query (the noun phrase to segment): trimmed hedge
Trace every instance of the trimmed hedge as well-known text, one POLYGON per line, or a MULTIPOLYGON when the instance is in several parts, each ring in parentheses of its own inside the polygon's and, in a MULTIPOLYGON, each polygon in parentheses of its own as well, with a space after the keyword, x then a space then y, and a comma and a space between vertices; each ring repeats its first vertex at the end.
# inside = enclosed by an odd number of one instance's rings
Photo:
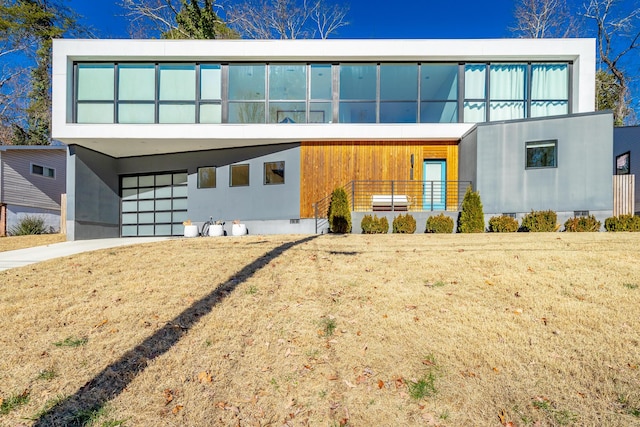
POLYGON ((401 214, 394 218, 392 226, 393 230, 393 233, 407 234, 411 234, 415 233, 416 229, 416 223, 415 219, 412 215, 408 214, 403 215, 401 214))
POLYGON ((426 233, 431 233, 452 234, 454 226, 454 222, 452 218, 441 213, 436 216, 431 216, 427 219, 426 224, 426 233))
POLYGON ((531 213, 526 214, 523 218, 520 230, 527 232, 553 232, 557 230, 557 215, 553 210, 543 211, 533 211, 532 209, 531 213))
POLYGON ((347 193, 343 188, 336 188, 332 193, 328 213, 329 224, 331 232, 336 233, 348 233, 352 230, 351 213, 347 193))
POLYGON ((361 222, 362 234, 384 234, 388 233, 389 228, 389 224, 387 218, 383 216, 378 218, 376 214, 372 217, 371 215, 365 215, 361 222))
POLYGON ((621 215, 616 217, 610 217, 605 220, 605 228, 607 231, 616 232, 626 231, 633 232, 640 232, 640 216, 625 215, 621 215))
POLYGON ((480 198, 479 192, 472 191, 471 187, 467 187, 462 204, 462 209, 458 221, 458 232, 463 233, 481 233, 485 231, 483 207, 480 198))
POLYGON ((601 222, 596 219, 592 214, 588 216, 575 217, 567 219, 564 224, 565 232, 595 232, 599 231, 601 226, 601 222))
POLYGON ((506 215, 500 216, 495 216, 489 219, 489 232, 515 232, 518 230, 519 226, 517 219, 511 217, 506 215))

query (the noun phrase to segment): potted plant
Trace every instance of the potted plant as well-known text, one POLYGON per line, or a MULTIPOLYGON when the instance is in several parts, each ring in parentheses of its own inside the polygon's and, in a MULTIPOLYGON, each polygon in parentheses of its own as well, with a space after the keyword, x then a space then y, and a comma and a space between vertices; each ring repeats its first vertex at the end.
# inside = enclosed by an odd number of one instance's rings
POLYGON ((234 220, 232 226, 232 236, 237 236, 246 235, 247 233, 247 229, 245 224, 241 224, 239 220, 234 220))

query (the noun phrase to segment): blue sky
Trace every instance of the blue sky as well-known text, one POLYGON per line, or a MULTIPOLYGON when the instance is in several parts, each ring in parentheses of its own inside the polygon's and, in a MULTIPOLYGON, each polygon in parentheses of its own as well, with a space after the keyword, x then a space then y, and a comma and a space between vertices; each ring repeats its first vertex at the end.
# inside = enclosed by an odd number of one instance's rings
MULTIPOLYGON (((348 18, 350 25, 341 29, 337 37, 342 38, 499 38, 511 36, 508 29, 512 22, 514 0, 493 0, 489 2, 482 2, 475 0, 440 1, 432 0, 351 0, 348 18)), ((85 18, 82 22, 95 28, 97 36, 105 38, 128 38, 127 21, 123 16, 123 9, 117 4, 119 0, 69 0, 68 4, 85 18)))

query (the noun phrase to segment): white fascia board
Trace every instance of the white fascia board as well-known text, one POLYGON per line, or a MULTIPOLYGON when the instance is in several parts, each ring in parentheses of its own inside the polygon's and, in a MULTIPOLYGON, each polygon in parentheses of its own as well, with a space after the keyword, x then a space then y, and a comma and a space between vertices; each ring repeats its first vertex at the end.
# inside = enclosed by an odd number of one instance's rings
POLYGON ((453 123, 449 124, 258 124, 184 124, 126 125, 76 124, 64 126, 65 133, 56 135, 56 139, 66 144, 78 144, 115 157, 123 157, 139 155, 226 148, 309 141, 404 141, 408 140, 431 141, 457 141, 475 125, 470 123, 453 123))

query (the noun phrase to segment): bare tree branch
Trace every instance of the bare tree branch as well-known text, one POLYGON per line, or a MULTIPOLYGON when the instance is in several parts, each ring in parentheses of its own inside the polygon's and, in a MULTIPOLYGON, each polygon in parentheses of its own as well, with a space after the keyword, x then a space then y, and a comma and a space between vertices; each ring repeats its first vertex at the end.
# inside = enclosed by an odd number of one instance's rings
POLYGON ((316 38, 326 39, 340 28, 347 25, 346 16, 349 8, 330 3, 326 0, 247 0, 234 3, 227 7, 226 15, 228 24, 246 38, 257 39, 293 39, 316 38))
POLYGON ((514 16, 516 20, 516 25, 510 29, 519 37, 528 38, 563 38, 576 36, 577 32, 577 24, 575 18, 567 4, 566 0, 519 0, 516 4, 514 12, 514 16))

